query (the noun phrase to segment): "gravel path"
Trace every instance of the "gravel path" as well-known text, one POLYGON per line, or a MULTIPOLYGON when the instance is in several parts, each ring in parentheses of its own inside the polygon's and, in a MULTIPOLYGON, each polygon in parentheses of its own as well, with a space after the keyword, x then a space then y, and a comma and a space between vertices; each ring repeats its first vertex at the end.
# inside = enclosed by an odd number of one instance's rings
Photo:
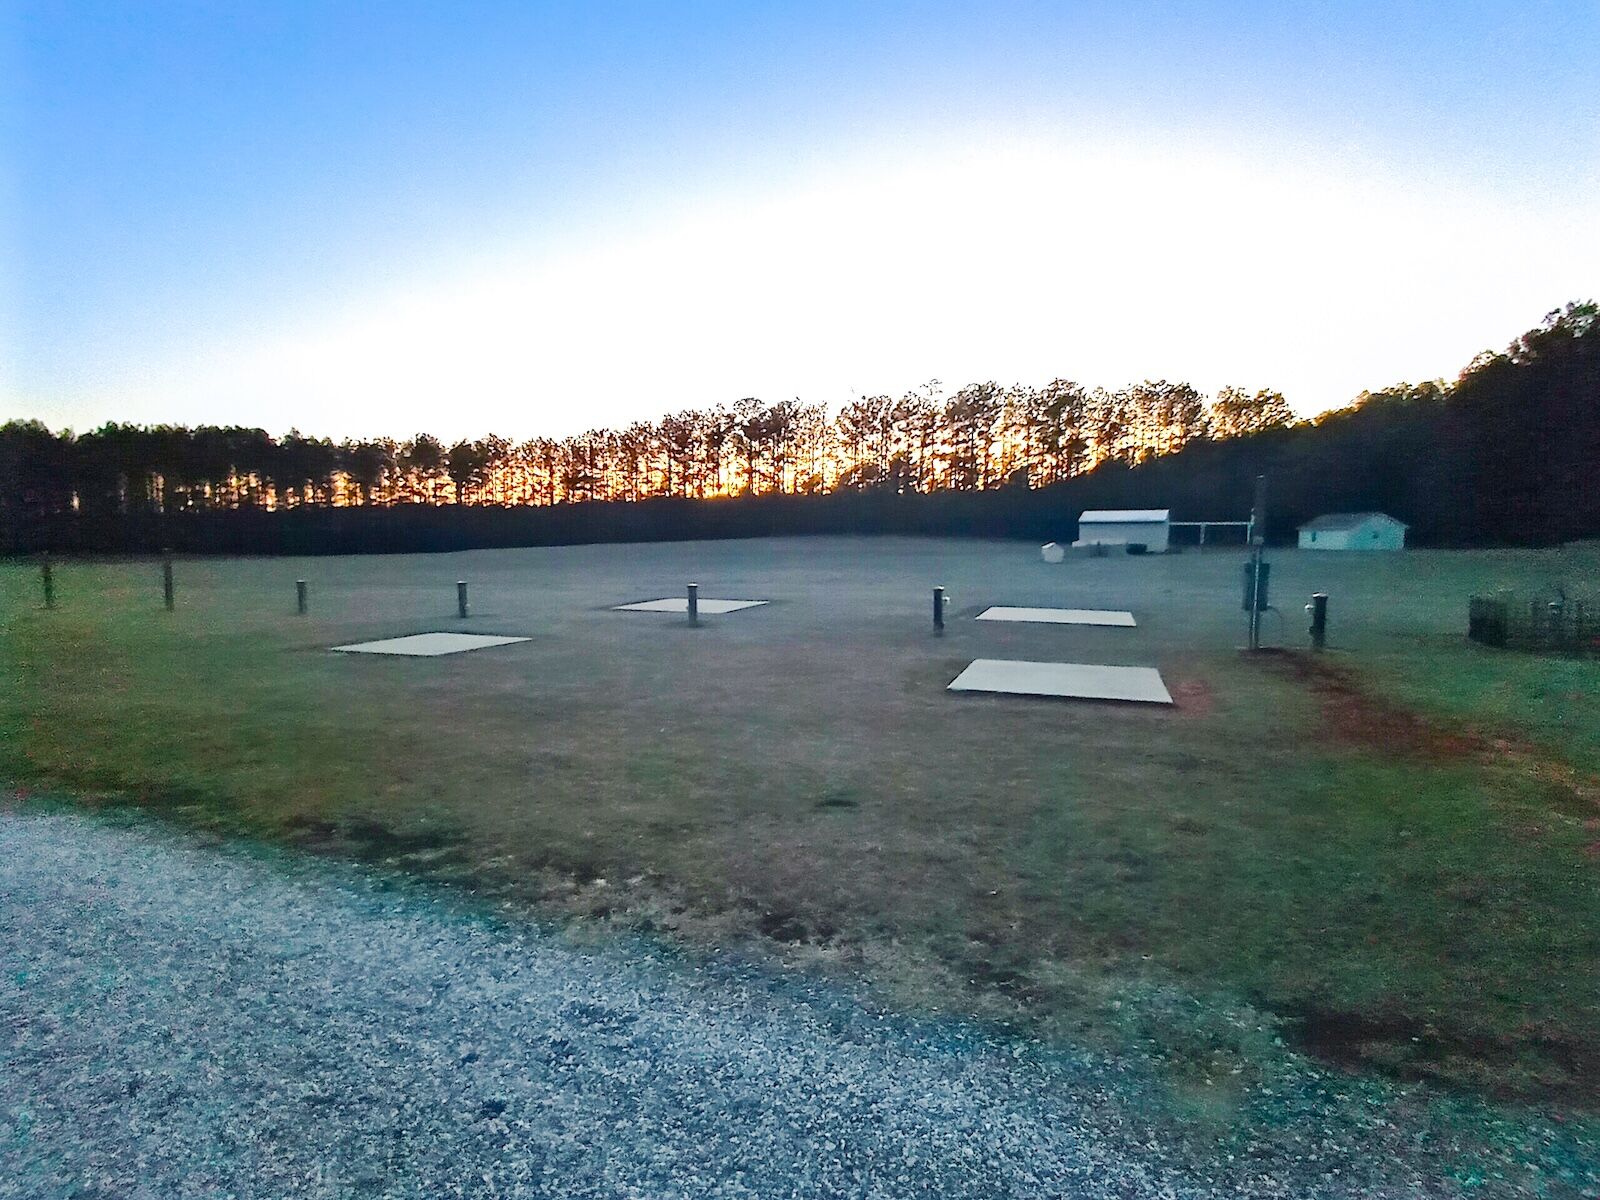
POLYGON ((1139 1080, 1113 1062, 998 1041, 957 1025, 893 1018, 839 992, 736 966, 695 968, 642 945, 587 952, 553 936, 470 913, 380 876, 283 855, 215 848, 161 828, 30 809, 0 812, 0 1197, 141 1197, 226 1196, 897 1197, 1402 1196, 1458 1194, 1426 1165, 1407 1166, 1345 1127, 1322 1129, 1314 1110, 1290 1115, 1311 1129, 1292 1161, 1277 1153, 1197 1165, 1138 1119, 1139 1080))

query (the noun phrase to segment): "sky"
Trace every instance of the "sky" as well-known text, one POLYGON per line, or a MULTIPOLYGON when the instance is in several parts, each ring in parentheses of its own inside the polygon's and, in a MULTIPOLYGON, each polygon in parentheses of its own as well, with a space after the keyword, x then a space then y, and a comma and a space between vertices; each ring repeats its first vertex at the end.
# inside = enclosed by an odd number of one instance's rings
POLYGON ((982 381, 1119 386, 1149 377, 1278 389, 1306 416, 1399 381, 1454 376, 1479 350, 1500 348, 1555 307, 1600 291, 1600 3, 1366 3, 608 3, 40 3, 12 0, 0 21, 0 414, 83 431, 109 420, 250 425, 330 436, 562 435, 751 396, 842 405, 855 396, 982 381))

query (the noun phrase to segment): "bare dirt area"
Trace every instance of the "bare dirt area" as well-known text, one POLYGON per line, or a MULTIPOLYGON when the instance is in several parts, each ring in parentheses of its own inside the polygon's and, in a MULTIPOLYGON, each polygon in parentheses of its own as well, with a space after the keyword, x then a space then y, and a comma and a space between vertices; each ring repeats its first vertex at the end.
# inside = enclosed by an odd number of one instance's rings
POLYGON ((1310 689, 1320 702, 1322 722, 1318 730, 1331 740, 1374 751, 1401 754, 1447 763, 1467 759, 1522 770, 1568 795, 1575 809, 1600 807, 1600 778, 1587 776, 1531 741, 1481 730, 1414 711, 1377 694, 1351 669, 1314 653, 1289 651, 1267 654, 1263 661, 1310 689))
POLYGON ((1450 727, 1375 695, 1351 670, 1314 653, 1295 651, 1272 651, 1261 656, 1268 668, 1308 687, 1320 703, 1319 733, 1330 740, 1369 750, 1406 755, 1447 762, 1490 754, 1495 746, 1483 735, 1450 727))

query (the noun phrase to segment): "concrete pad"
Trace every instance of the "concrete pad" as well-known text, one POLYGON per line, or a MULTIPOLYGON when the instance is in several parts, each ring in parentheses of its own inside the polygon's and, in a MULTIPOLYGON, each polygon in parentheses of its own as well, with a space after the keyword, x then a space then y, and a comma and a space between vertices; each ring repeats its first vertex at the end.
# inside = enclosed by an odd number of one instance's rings
POLYGON ((443 632, 434 632, 389 639, 332 647, 339 652, 432 657, 528 641, 528 637, 483 635, 443 632))
MULTIPOLYGON (((664 612, 688 613, 687 597, 674 597, 615 606, 612 611, 664 612)), ((766 604, 765 600, 743 600, 702 598, 698 600, 697 608, 700 615, 726 613, 766 604)))
POLYGON ((1115 610, 1091 610, 995 606, 987 609, 975 619, 982 620, 1013 622, 1032 622, 1098 626, 1135 627, 1136 623, 1131 612, 1115 610))
POLYGON ((1004 694, 1171 704, 1172 699, 1158 671, 1154 668, 1008 660, 979 659, 974 661, 948 686, 948 690, 984 692, 1004 694))

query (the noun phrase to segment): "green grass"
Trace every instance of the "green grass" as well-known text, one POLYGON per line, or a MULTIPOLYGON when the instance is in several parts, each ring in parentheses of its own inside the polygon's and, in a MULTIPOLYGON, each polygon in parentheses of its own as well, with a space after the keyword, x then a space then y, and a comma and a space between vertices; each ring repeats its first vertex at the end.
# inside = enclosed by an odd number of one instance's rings
POLYGON ((968 1011, 1114 1044, 1135 1037, 1196 1078, 1251 1065, 1277 1028, 1327 1058, 1480 1091, 1587 1105, 1600 1059, 1600 806, 1600 666, 1482 649, 1462 638, 1469 591, 1600 577, 1600 551, 1274 556, 1274 590, 1291 644, 1304 643, 1299 606, 1313 589, 1332 593, 1330 662, 1368 694, 1376 722, 1351 731, 1311 680, 1276 660, 1240 656, 1239 554, 1087 559, 1046 568, 1026 545, 938 541, 838 539, 483 552, 457 556, 179 563, 179 611, 161 611, 158 569, 147 563, 59 565, 57 611, 40 611, 32 566, 0 565, 0 774, 19 786, 148 803, 199 823, 381 861, 528 903, 544 915, 655 930, 691 943, 762 949, 802 964, 860 973, 910 1004, 968 1011), (1157 664, 1181 701, 1177 711, 949 696, 943 685, 976 656, 1157 664), (519 646, 429 661, 327 654, 344 641, 453 627, 533 636, 519 646), (1132 607, 1136 630, 978 624, 965 618, 989 603, 1132 607), (675 593, 692 577, 707 595, 772 597, 774 604, 688 628, 677 618, 606 611, 610 604, 675 593), (1406 713, 1463 743, 1383 735, 1385 715, 1406 713), (932 637, 925 609, 935 582, 954 598, 946 636, 932 637), (454 619, 455 579, 472 581, 474 617, 454 619), (312 615, 293 615, 293 579, 312 580, 312 615))

